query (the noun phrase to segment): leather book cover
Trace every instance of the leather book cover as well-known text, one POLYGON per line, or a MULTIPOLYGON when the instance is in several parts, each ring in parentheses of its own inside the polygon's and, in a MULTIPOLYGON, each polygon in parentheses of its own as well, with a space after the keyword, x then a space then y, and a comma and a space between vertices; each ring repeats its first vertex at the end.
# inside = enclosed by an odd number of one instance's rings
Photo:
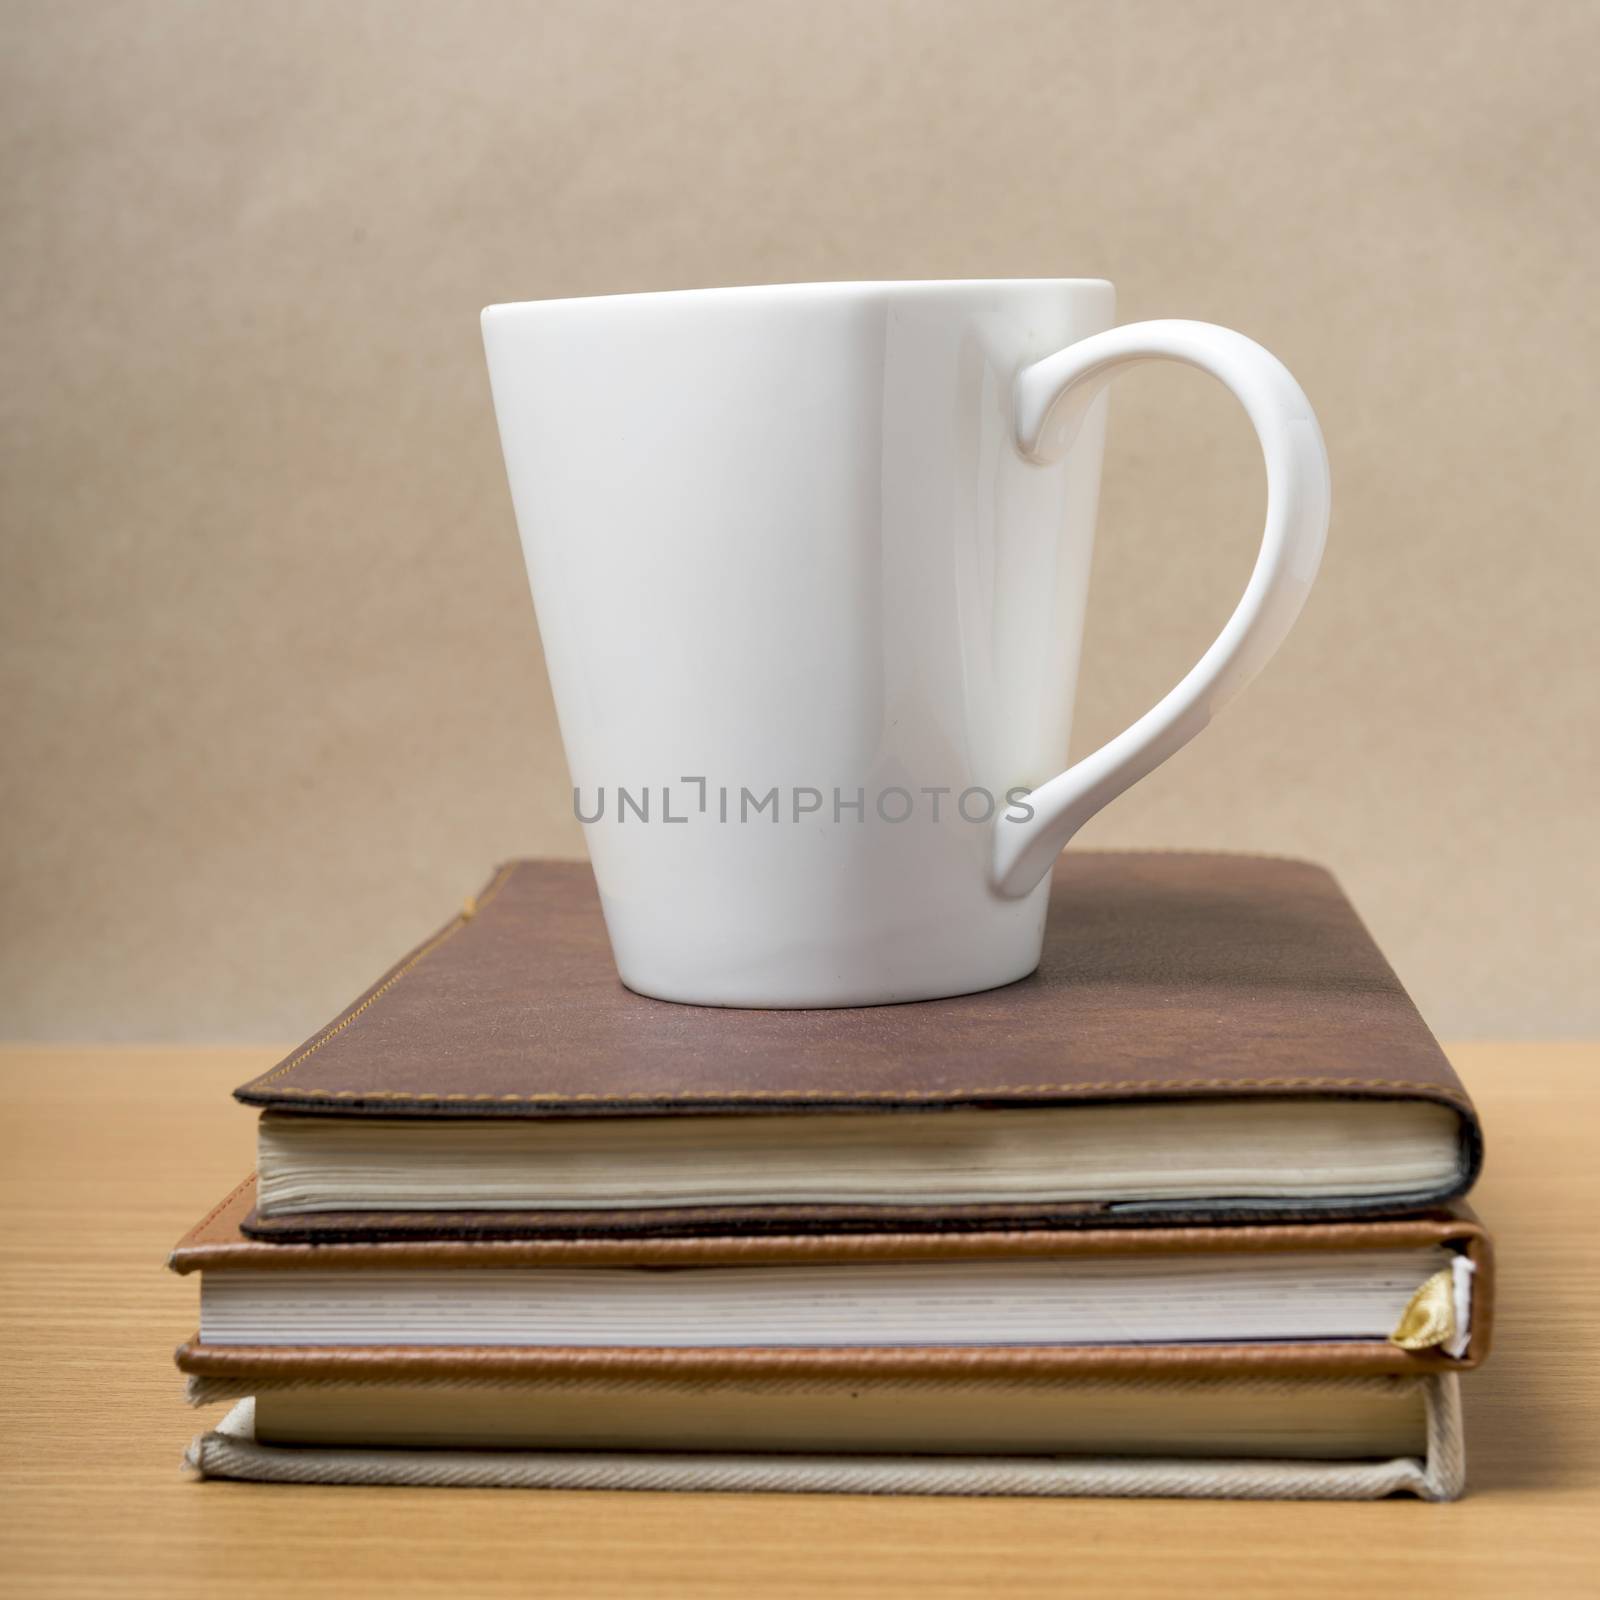
POLYGON ((1281 1341, 1242 1344, 740 1348, 417 1346, 233 1346, 189 1342, 178 1349, 178 1366, 187 1374, 262 1382, 330 1378, 542 1377, 580 1375, 703 1377, 764 1374, 857 1376, 958 1375, 977 1370, 1046 1376, 1224 1376, 1241 1374, 1353 1376, 1465 1370, 1486 1358, 1492 1332, 1494 1297, 1493 1253, 1489 1235, 1468 1208, 1457 1206, 1419 1217, 1374 1221, 1203 1227, 1040 1229, 771 1235, 739 1231, 722 1236, 461 1239, 283 1244, 250 1239, 241 1229, 255 1199, 253 1178, 245 1180, 179 1241, 168 1260, 176 1273, 535 1269, 539 1267, 732 1266, 1166 1254, 1402 1250, 1443 1247, 1463 1254, 1473 1267, 1469 1337, 1460 1356, 1448 1356, 1437 1344, 1411 1350, 1383 1340, 1281 1341))
MULTIPOLYGON (((590 1117, 843 1110, 881 1112, 1241 1097, 1425 1100, 1452 1109, 1460 1127, 1459 1181, 1446 1191, 1406 1198, 1409 1210, 1445 1202, 1467 1191, 1481 1164, 1481 1132, 1469 1098, 1410 999, 1330 873, 1308 862, 1210 853, 1069 851, 1055 870, 1043 961, 1032 976, 1001 989, 943 1000, 843 1010, 751 1011, 677 1005, 633 995, 618 981, 588 865, 517 860, 502 867, 473 901, 282 1062, 235 1091, 243 1103, 292 1114, 397 1117, 590 1117)), ((275 1239, 548 1228, 551 1217, 390 1212, 252 1218, 248 1231, 275 1239)), ((683 1211, 565 1214, 557 1225, 568 1231, 707 1229, 756 1218, 683 1211)), ((1105 1221, 1105 1207, 968 1207, 961 1220, 996 1225, 1105 1221)), ((939 1226, 948 1220, 925 1207, 875 1211, 869 1225, 939 1226)), ((762 1226, 830 1226, 850 1219, 795 1209, 759 1219, 762 1226)), ((1339 1205, 1348 1214, 1397 1209, 1392 1198, 1339 1205)), ((1279 1215, 1330 1215, 1329 1207, 1283 1205, 1279 1215)), ((1227 1218, 1225 1205, 1190 1214, 1227 1218)))

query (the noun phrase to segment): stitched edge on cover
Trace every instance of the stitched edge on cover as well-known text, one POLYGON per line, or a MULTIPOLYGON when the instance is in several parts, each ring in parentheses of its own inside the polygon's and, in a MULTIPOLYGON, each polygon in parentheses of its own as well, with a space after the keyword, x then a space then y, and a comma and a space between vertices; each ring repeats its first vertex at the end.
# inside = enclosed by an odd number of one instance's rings
POLYGON ((913 1375, 972 1382, 1015 1372, 1041 1380, 1101 1379, 1118 1372, 1156 1379, 1206 1380, 1237 1376, 1241 1371, 1307 1379, 1350 1376, 1412 1378, 1438 1371, 1429 1358, 1398 1351, 1384 1340, 1147 1345, 951 1346, 759 1346, 697 1347, 621 1346, 207 1345, 196 1335, 174 1351, 175 1364, 185 1375, 255 1379, 279 1373, 307 1379, 314 1375, 339 1376, 353 1382, 409 1381, 420 1374, 449 1379, 468 1373, 526 1381, 558 1375, 597 1377, 647 1374, 667 1381, 698 1376, 730 1379, 809 1375, 861 1381, 913 1375))
POLYGON ((387 993, 428 956, 462 929, 486 906, 518 869, 518 863, 510 863, 500 868, 482 894, 469 901, 464 911, 420 947, 370 994, 301 1052, 250 1084, 251 1089, 261 1087, 290 1072, 341 1032, 387 993))
POLYGON ((195 1239, 246 1189, 255 1182, 257 1175, 253 1170, 188 1232, 169 1256, 169 1266, 179 1250, 191 1240, 195 1239))
MULTIPOLYGON (((1050 1093, 1083 1098, 1099 1093, 1134 1089, 1150 1091, 1162 1090, 1307 1088, 1412 1091, 1443 1100, 1460 1109, 1470 1108, 1465 1096, 1444 1085, 1432 1082, 1351 1077, 1292 1076, 1273 1078, 1176 1078, 1157 1080, 1143 1078, 1090 1082, 963 1086, 936 1089, 858 1090, 812 1089, 774 1090, 724 1089, 639 1091, 624 1093, 559 1092, 484 1094, 411 1090, 328 1090, 278 1086, 275 1096, 351 1100, 392 1100, 481 1103, 607 1103, 694 1100, 710 1103, 763 1100, 787 1101, 804 1100, 879 1100, 893 1102, 1050 1093)), ((266 1079, 246 1086, 252 1090, 265 1086, 266 1079)))

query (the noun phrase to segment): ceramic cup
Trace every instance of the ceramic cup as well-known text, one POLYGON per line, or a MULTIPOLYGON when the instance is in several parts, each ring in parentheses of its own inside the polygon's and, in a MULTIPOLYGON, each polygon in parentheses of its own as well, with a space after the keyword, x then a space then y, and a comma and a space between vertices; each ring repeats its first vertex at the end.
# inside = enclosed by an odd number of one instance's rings
POLYGON ((1088 817, 1186 743, 1264 664, 1295 621, 1320 563, 1330 499, 1319 426, 1300 387, 1273 355, 1234 331, 1190 321, 1114 325, 1114 289, 1101 279, 774 285, 497 305, 482 314, 495 412, 574 790, 622 982, 663 1000, 736 1007, 852 1006, 947 996, 1002 985, 1030 974, 1040 958, 1052 860, 1088 817), (1206 370, 1234 393, 1260 436, 1268 485, 1265 534, 1243 598, 1216 641, 1170 695, 1104 747, 1065 767, 1101 466, 1107 381, 1125 365, 1159 356, 1206 370))

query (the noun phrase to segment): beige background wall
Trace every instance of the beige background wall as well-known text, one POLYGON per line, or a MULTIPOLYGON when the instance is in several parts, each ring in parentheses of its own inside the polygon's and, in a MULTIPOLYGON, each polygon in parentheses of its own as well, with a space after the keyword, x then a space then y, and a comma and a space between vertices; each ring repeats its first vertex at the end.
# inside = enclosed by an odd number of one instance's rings
MULTIPOLYGON (((1123 318, 1184 314, 1240 326, 1286 358, 1319 408, 1335 468, 1335 522, 1321 588, 1274 668, 1199 742, 1090 827, 1083 841, 1303 852, 1339 871, 1438 1029, 1453 1035, 1600 1033, 1597 945, 1597 311, 1600 5, 1592 3, 1165 3, 662 0, 658 3, 0 3, 4 262, 0 1035, 277 1040, 304 1035, 512 852, 581 853, 500 467, 475 322, 486 301, 665 287, 814 278, 1093 274, 1118 280, 1123 318)), ((1116 391, 1077 748, 1095 745, 1154 700, 1211 638, 1249 570, 1263 496, 1245 421, 1199 376, 1152 367, 1116 391)))

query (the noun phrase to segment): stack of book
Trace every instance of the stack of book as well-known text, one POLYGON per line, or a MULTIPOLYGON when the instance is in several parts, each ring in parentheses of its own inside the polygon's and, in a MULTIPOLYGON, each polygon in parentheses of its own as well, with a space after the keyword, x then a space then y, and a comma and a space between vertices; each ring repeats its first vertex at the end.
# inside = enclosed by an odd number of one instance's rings
POLYGON ((589 869, 575 864, 511 863, 458 915, 285 1061, 236 1092, 260 1111, 259 1168, 174 1249, 173 1269, 201 1275, 200 1331, 177 1355, 194 1404, 233 1404, 188 1458, 203 1475, 284 1481, 880 1492, 1453 1498, 1464 1474, 1457 1376, 1485 1355, 1493 1300, 1488 1237, 1460 1202, 1479 1170, 1482 1138, 1470 1101, 1410 1000, 1330 876, 1310 864, 1254 857, 1076 852, 1057 869, 1043 966, 1010 988, 950 1000, 829 1013, 724 1011, 643 1000, 618 985, 589 869))

